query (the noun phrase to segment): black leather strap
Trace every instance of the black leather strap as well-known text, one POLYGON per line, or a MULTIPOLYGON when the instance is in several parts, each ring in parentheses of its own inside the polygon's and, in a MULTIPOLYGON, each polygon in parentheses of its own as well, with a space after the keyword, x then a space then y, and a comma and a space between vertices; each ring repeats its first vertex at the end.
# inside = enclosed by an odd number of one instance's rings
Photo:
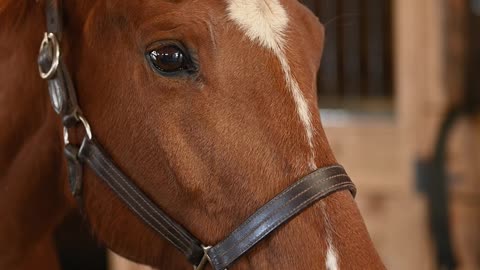
POLYGON ((241 256, 269 234, 297 214, 318 200, 323 198, 336 191, 347 189, 355 196, 356 190, 354 185, 342 167, 339 165, 320 169, 303 178, 277 196, 256 212, 227 238, 209 250, 208 253, 212 264, 216 270, 225 269, 241 256))
MULTIPOLYGON (((310 205, 334 192, 347 189, 355 196, 356 190, 354 185, 342 167, 337 165, 318 170, 306 176, 288 188, 257 211, 245 222, 224 240, 207 251, 210 262, 215 270, 225 269, 273 231, 310 205)), ((96 141, 85 138, 79 151, 79 159, 88 165, 141 220, 164 237, 186 256, 192 264, 197 265, 204 255, 202 244, 184 228, 173 220, 165 213, 122 172, 96 141)))
POLYGON ((70 189, 74 197, 80 197, 82 190, 82 178, 83 174, 82 167, 80 160, 78 160, 78 148, 70 144, 66 144, 64 149, 64 153, 67 160, 68 177, 70 189))
POLYGON ((93 140, 85 138, 79 152, 79 159, 93 169, 94 171, 134 213, 155 231, 161 235, 185 255, 192 264, 197 264, 203 256, 203 250, 200 242, 181 226, 160 209, 116 166, 112 160, 98 144, 93 140))
POLYGON ((60 41, 61 40, 62 30, 63 32, 62 25, 63 27, 62 12, 63 10, 62 5, 62 1, 60 0, 46 0, 45 3, 46 25, 47 31, 50 33, 54 33, 60 41))
MULTIPOLYGON (((72 81, 61 54, 60 54, 58 67, 52 77, 48 79, 48 88, 52 106, 57 114, 61 115, 63 119, 62 120, 65 126, 70 127, 74 126, 79 121, 78 116, 81 112, 78 105, 75 88, 72 81)), ((54 34, 58 42, 61 40, 62 28, 62 1, 58 0, 47 0, 45 5, 47 32, 54 34)), ((42 47, 39 53, 37 62, 42 71, 46 72, 51 68, 55 54, 55 47, 53 42, 49 42, 46 46, 42 47)), ((61 52, 60 44, 58 50, 61 52)))

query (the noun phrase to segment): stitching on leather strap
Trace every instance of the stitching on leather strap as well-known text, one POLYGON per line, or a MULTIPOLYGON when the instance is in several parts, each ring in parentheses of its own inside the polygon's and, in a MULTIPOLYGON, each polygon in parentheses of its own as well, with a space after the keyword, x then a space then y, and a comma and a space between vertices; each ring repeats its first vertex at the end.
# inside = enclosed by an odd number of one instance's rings
MULTIPOLYGON (((336 190, 337 187, 343 186, 347 187, 351 185, 352 184, 348 183, 343 182, 332 186, 328 189, 320 193, 315 194, 311 196, 308 200, 306 200, 301 204, 295 208, 288 212, 288 214, 284 217, 288 217, 313 201, 314 201, 318 198, 324 196, 330 192, 336 190)), ((281 219, 269 226, 267 228, 265 231, 269 231, 270 229, 274 228, 279 225, 285 220, 281 219)), ((248 247, 253 243, 260 237, 257 237, 248 242, 247 247, 246 249, 241 249, 244 250, 248 250, 248 247)))
MULTIPOLYGON (((255 214, 264 210, 267 208, 271 207, 286 194, 299 185, 309 180, 313 177, 315 177, 319 174, 329 170, 337 168, 342 169, 344 168, 340 165, 333 165, 333 166, 322 168, 312 173, 305 176, 304 178, 290 186, 270 201, 260 208, 237 228, 229 235, 232 235, 241 230, 245 228, 253 219, 257 217, 255 214)), ((219 246, 226 242, 229 238, 228 236, 227 238, 223 240, 215 246, 219 246)))
MULTIPOLYGON (((241 243, 257 230, 260 227, 265 223, 266 223, 276 214, 287 206, 294 200, 313 188, 322 183, 332 179, 338 178, 344 176, 345 176, 349 177, 345 174, 339 174, 341 175, 337 175, 331 176, 327 178, 322 179, 318 179, 314 184, 308 186, 293 197, 291 198, 283 204, 275 208, 275 211, 273 211, 266 217, 263 220, 259 225, 249 230, 249 232, 245 235, 238 241, 237 240, 237 244, 241 243)), ((222 257, 227 254, 231 252, 231 250, 236 247, 235 246, 231 246, 221 254, 219 255, 222 257)))
MULTIPOLYGON (((313 195, 295 208, 289 211, 289 212, 276 222, 270 225, 265 229, 264 229, 262 234, 250 240, 238 253, 242 254, 250 249, 252 245, 260 240, 271 232, 271 230, 277 227, 290 218, 292 214, 296 213, 307 205, 319 198, 323 197, 331 192, 342 190, 342 189, 355 186, 349 181, 345 181, 339 183, 332 186, 327 189, 313 195)), ((218 256, 214 254, 214 258, 211 258, 216 264, 222 266, 219 268, 223 268, 227 266, 233 261, 237 259, 237 257, 231 258, 227 256, 227 262, 223 261, 221 264, 218 260, 218 256)), ((329 179, 344 176, 346 175, 339 175, 335 177, 331 177, 329 179)), ((228 254, 226 252, 219 257, 223 257, 228 254)), ((250 235, 259 227, 257 227, 248 235, 250 235)), ((231 253, 232 248, 230 248, 228 253, 231 253)), ((319 182, 314 185, 320 184, 319 182)), ((241 243, 242 241, 237 242, 241 243)), ((266 223, 266 221, 262 223, 266 223)), ((242 238, 245 239, 246 237, 242 238)))
MULTIPOLYGON (((226 238, 214 247, 209 254, 210 258, 215 269, 222 269, 230 264, 278 227, 311 202, 330 193, 341 189, 354 187, 342 166, 336 165, 314 171, 289 187, 259 209, 226 238), (303 201, 297 206, 286 213, 281 212, 309 191, 330 180, 345 177, 341 182, 318 191, 303 201), (263 212, 268 215, 255 222, 254 220, 263 212), (217 247, 224 251, 220 254, 216 253, 217 247), (317 177, 323 174, 331 176, 324 178, 317 177), (301 184, 305 185, 300 190, 296 190, 301 184), (258 235, 252 235, 261 228, 262 228, 258 235), (279 200, 287 200, 277 205, 279 200), (255 226, 249 229, 250 224, 255 226), (240 236, 239 240, 233 238, 240 236), (228 243, 227 247, 221 247, 228 243)), ((155 207, 141 191, 125 176, 118 169, 103 153, 93 141, 89 141, 87 147, 90 148, 86 156, 86 160, 89 164, 105 181, 138 217, 160 234, 167 237, 174 246, 190 258, 196 254, 197 239, 189 236, 187 232, 180 229, 176 223, 155 207)))
MULTIPOLYGON (((148 215, 159 225, 174 238, 180 243, 181 243, 183 247, 179 247, 175 241, 171 241, 178 249, 183 251, 184 253, 188 253, 188 246, 176 236, 167 229, 165 225, 160 222, 153 216, 133 197, 113 176, 107 169, 102 161, 98 159, 97 155, 92 155, 91 157, 100 162, 96 163, 104 170, 97 172, 106 176, 105 174, 106 173, 110 179, 117 183, 120 188, 124 190, 129 197, 143 210, 148 215), (101 172, 106 172, 102 173, 101 172)), ((136 208, 132 206, 128 200, 120 192, 116 192, 116 194, 123 198, 123 201, 128 204, 133 211, 143 220, 148 224, 156 231, 162 235, 165 235, 159 229, 154 226, 140 214, 136 208)), ((95 168, 94 164, 89 160, 87 160, 92 168, 95 168)), ((106 181, 113 190, 116 190, 116 188, 106 181)), ((116 172, 117 176, 119 174, 116 172)))
POLYGON ((109 166, 112 171, 126 184, 128 188, 136 194, 142 201, 146 203, 149 208, 159 215, 162 220, 163 220, 173 228, 187 243, 192 245, 193 244, 192 240, 187 237, 182 231, 178 230, 178 228, 171 221, 164 217, 164 215, 159 211, 134 188, 133 188, 131 183, 124 178, 125 177, 118 172, 117 172, 116 168, 111 165, 105 158, 102 154, 98 154, 108 167, 109 166))

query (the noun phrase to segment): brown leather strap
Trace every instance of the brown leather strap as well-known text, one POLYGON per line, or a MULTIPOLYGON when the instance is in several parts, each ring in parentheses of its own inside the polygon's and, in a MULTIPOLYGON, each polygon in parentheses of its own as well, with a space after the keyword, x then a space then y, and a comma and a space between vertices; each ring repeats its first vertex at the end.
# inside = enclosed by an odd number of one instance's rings
POLYGON ((138 217, 155 231, 161 235, 185 255, 192 264, 197 264, 203 256, 203 250, 200 241, 195 238, 185 229, 166 214, 146 195, 116 166, 112 160, 99 145, 96 141, 85 138, 79 151, 79 159, 90 167, 138 217))
POLYGON ((208 253, 211 263, 216 270, 225 269, 241 256, 269 234, 297 214, 318 200, 323 198, 336 191, 347 189, 355 196, 356 190, 354 185, 346 173, 342 166, 337 165, 332 167, 322 168, 306 176, 285 190, 256 212, 245 222, 224 240, 209 250, 208 253))

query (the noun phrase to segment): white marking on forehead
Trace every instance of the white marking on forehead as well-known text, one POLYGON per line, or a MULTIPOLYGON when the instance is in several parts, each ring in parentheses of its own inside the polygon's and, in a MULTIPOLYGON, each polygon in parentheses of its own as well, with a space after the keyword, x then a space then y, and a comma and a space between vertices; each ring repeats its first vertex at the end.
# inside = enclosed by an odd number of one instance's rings
POLYGON ((228 16, 242 28, 250 39, 258 42, 263 46, 271 49, 275 51, 283 47, 284 41, 284 33, 288 25, 288 16, 285 10, 281 5, 278 0, 228 0, 228 16))
POLYGON ((227 0, 228 6, 227 10, 229 18, 237 24, 246 34, 252 41, 257 42, 262 46, 272 50, 279 60, 284 74, 287 87, 292 94, 299 117, 306 131, 306 136, 311 152, 309 163, 310 169, 316 169, 315 159, 315 155, 313 147, 313 128, 311 120, 311 114, 308 107, 308 104, 303 94, 297 81, 293 76, 285 51, 285 33, 287 29, 289 20, 287 12, 278 0, 227 0))

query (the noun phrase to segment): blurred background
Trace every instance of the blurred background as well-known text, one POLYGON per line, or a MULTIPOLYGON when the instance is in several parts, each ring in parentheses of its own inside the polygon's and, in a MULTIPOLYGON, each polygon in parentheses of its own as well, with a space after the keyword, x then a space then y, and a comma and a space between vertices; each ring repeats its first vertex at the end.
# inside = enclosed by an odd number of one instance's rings
MULTIPOLYGON (((326 29, 326 42, 322 65, 318 77, 318 96, 323 124, 337 158, 348 170, 359 189, 357 200, 373 240, 388 269, 471 269, 480 269, 480 24, 480 0, 303 0, 320 19, 326 29)), ((76 217, 71 217, 59 234, 58 241, 66 270, 83 269, 103 269, 132 270, 141 268, 106 252, 93 241, 85 241, 81 252, 69 246, 71 231, 83 239, 87 232, 72 225, 76 217), (79 259, 78 254, 91 254, 79 259)))

